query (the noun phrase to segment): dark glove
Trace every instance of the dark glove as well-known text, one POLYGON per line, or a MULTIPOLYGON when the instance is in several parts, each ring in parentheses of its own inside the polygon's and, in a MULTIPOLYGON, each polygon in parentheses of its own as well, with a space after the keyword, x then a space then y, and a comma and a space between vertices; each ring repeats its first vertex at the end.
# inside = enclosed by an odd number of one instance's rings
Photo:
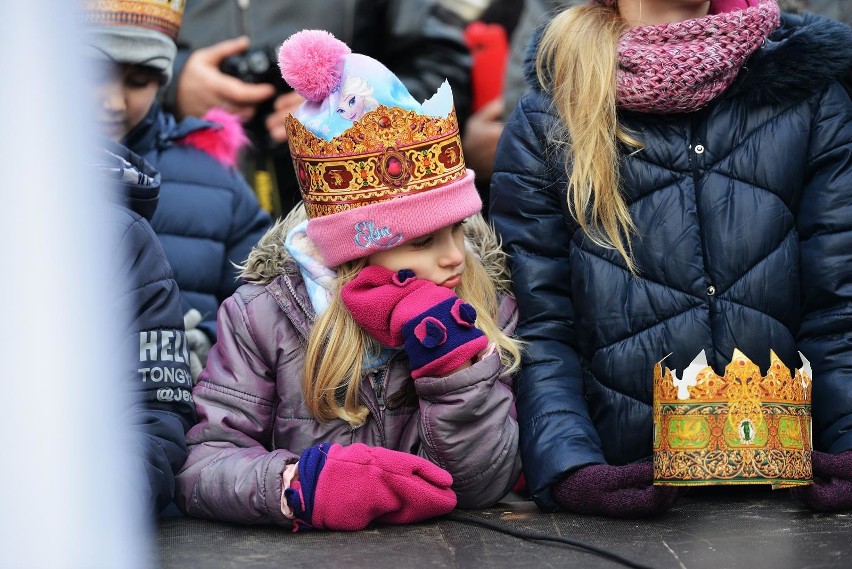
POLYGON ((184 323, 185 333, 190 354, 190 370, 194 383, 198 380, 199 375, 206 365, 208 354, 212 344, 210 340, 204 332, 197 327, 202 321, 202 315, 198 310, 193 308, 188 311, 184 316, 184 323))
POLYGON ((488 346, 488 340, 482 331, 475 327, 476 313, 474 308, 456 296, 452 290, 415 277, 412 271, 404 269, 396 273, 380 266, 374 265, 363 268, 357 277, 341 288, 342 301, 356 322, 370 335, 386 346, 395 347, 403 345, 409 360, 414 379, 428 375, 448 375, 488 346))
POLYGON ((571 473, 561 482, 553 485, 552 494, 557 503, 564 508, 575 513, 600 515, 622 518, 633 518, 653 516, 667 511, 686 492, 683 487, 653 485, 653 466, 650 461, 622 466, 614 466, 599 464, 583 467, 571 473))
POLYGON ((815 511, 838 511, 852 509, 852 450, 836 455, 816 451, 812 451, 812 458, 814 481, 812 485, 798 487, 790 489, 794 498, 815 511))
POLYGON ((355 531, 365 528, 372 521, 390 524, 410 524, 449 513, 456 505, 456 495, 451 488, 452 478, 449 473, 425 459, 408 453, 356 443, 345 447, 338 444, 320 443, 303 451, 298 464, 298 480, 285 490, 285 498, 297 517, 294 532, 303 527, 334 530, 355 531))

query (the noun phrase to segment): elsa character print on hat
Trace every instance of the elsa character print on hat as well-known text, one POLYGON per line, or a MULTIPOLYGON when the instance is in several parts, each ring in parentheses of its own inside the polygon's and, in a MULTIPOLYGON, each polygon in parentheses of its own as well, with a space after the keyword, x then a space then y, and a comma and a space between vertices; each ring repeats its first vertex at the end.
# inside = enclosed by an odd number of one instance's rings
POLYGON ((354 121, 362 117, 365 112, 375 109, 378 105, 378 101, 372 96, 373 92, 373 88, 361 77, 352 76, 348 78, 341 91, 337 111, 338 115, 347 120, 354 121))

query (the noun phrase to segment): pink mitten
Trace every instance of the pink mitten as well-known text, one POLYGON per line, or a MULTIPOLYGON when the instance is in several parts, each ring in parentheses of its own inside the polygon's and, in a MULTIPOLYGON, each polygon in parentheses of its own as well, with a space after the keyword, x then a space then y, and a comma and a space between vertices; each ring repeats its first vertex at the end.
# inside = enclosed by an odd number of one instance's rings
POLYGON ((814 480, 812 485, 798 487, 791 489, 792 496, 815 511, 838 511, 852 509, 852 450, 835 455, 813 450, 812 457, 814 480))
POLYGON ((356 443, 345 447, 338 444, 321 443, 303 451, 299 461, 299 482, 286 491, 288 501, 299 519, 310 528, 355 531, 362 529, 373 521, 390 524, 406 524, 418 522, 450 512, 456 506, 456 496, 451 488, 452 478, 449 473, 425 459, 403 452, 356 443))
POLYGON ((341 294, 343 302, 355 320, 369 334, 383 344, 393 348, 404 344, 414 379, 427 375, 447 375, 470 360, 488 346, 488 338, 475 326, 476 312, 474 308, 457 297, 452 290, 415 277, 412 271, 405 269, 396 273, 380 266, 374 265, 363 268, 356 278, 342 287, 341 294))

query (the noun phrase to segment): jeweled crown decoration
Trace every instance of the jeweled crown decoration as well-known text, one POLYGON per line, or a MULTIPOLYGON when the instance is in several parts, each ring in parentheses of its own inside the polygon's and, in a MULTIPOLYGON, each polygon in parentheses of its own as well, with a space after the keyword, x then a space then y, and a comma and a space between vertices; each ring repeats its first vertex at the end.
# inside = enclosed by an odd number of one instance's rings
POLYGON ((328 141, 316 136, 291 115, 285 121, 295 171, 308 216, 314 218, 429 190, 465 177, 465 165, 455 110, 442 118, 424 115, 403 108, 380 105, 375 109, 366 113, 342 134, 328 141))
POLYGON ((184 8, 185 0, 81 0, 83 23, 91 25, 124 25, 144 27, 160 32, 176 40, 181 25, 184 8))
POLYGON ((660 362, 655 366, 653 419, 654 423, 654 483, 664 485, 771 484, 776 488, 812 484, 811 378, 810 365, 802 355, 803 367, 792 371, 771 351, 769 371, 763 376, 758 366, 739 350, 734 350, 733 358, 720 377, 707 365, 703 350, 679 377, 660 362))

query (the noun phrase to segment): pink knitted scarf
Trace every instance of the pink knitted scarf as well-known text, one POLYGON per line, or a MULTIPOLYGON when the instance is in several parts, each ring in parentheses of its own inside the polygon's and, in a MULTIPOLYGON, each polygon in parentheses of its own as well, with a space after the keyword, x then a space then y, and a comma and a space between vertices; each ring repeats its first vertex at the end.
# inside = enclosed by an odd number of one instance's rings
POLYGON ((660 25, 633 28, 623 34, 618 43, 619 67, 617 74, 617 95, 619 108, 650 113, 668 113, 689 112, 700 108, 719 95, 732 83, 746 59, 760 47, 765 39, 779 24, 779 10, 776 0, 749 0, 747 8, 709 14, 700 18, 660 25))

